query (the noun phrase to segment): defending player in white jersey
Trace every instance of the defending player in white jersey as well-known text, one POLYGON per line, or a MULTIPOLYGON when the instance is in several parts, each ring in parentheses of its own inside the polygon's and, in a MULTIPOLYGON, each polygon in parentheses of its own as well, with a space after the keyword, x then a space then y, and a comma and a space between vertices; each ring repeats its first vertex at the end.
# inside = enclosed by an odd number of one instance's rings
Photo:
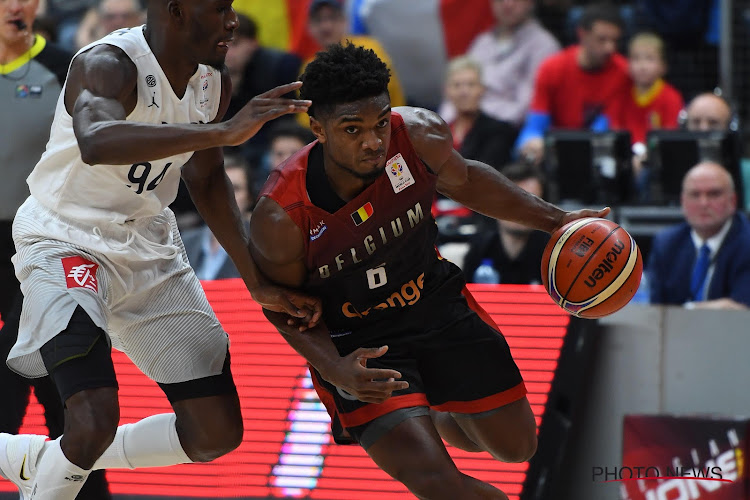
POLYGON ((181 174, 203 218, 234 261, 254 299, 267 308, 290 313, 311 326, 320 316, 320 303, 313 298, 267 284, 247 251, 247 239, 224 167, 221 147, 240 144, 255 134, 265 122, 284 114, 307 110, 310 101, 281 99, 300 84, 285 85, 258 96, 227 122, 220 123, 231 97, 231 85, 222 64, 238 20, 229 0, 149 0, 147 25, 118 31, 81 50, 73 60, 57 109, 47 150, 28 180, 31 194, 14 218, 15 268, 25 296, 18 340, 7 361, 11 368, 27 377, 51 376, 67 406, 65 432, 60 440, 48 441, 45 436, 0 434, 0 474, 18 486, 23 500, 74 499, 91 469, 151 467, 212 460, 238 447, 243 435, 242 416, 230 369, 227 335, 217 321, 187 260, 169 203, 175 198, 181 174), (175 412, 157 415, 118 428, 119 410, 111 346, 124 351, 143 372, 161 385, 175 412))

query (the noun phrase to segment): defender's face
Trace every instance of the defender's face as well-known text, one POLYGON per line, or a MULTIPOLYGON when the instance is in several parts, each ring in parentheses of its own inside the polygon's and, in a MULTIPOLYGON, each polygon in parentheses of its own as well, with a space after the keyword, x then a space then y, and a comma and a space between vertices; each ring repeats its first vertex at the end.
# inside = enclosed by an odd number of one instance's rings
POLYGON ((323 145, 327 156, 337 166, 356 178, 368 182, 374 181, 385 170, 386 154, 389 147, 391 131, 391 116, 390 97, 386 91, 378 96, 336 106, 330 115, 322 117, 313 128, 313 131, 323 145))
POLYGON ((224 66, 225 60, 233 34, 238 25, 238 19, 236 13, 232 7, 233 0, 192 0, 185 3, 190 11, 189 33, 190 47, 200 63, 219 68, 224 66))

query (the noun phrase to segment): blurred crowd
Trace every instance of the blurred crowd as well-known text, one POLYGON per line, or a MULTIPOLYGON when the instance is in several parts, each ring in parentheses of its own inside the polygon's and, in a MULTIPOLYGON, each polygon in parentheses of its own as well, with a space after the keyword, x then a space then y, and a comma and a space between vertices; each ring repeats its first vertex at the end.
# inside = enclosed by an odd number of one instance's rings
MULTIPOLYGON (((594 133, 627 132, 626 166, 601 164, 601 174, 620 183, 613 198, 595 198, 608 204, 654 204, 650 134, 660 130, 711 131, 733 133, 740 149, 744 144, 740 117, 747 108, 748 93, 743 82, 735 83, 730 101, 719 85, 720 0, 636 0, 601 3, 582 0, 444 0, 440 2, 384 0, 286 0, 280 1, 234 0, 240 23, 225 61, 233 82, 233 97, 226 119, 255 95, 298 78, 317 49, 348 40, 372 49, 388 64, 393 74, 389 88, 393 106, 414 105, 436 110, 451 127, 455 148, 468 158, 479 160, 502 172, 525 189, 543 197, 556 192, 561 178, 583 185, 578 173, 563 171, 551 138, 556 130, 574 130, 594 133)), ((547 237, 510 224, 489 222, 448 200, 437 199, 433 208, 440 228, 441 247, 464 268, 468 282, 482 264, 493 267, 492 280, 508 283, 538 283, 540 279, 536 266, 547 237), (451 243, 461 243, 460 251, 452 252, 451 243)), ((111 31, 145 22, 143 0, 40 0, 33 30, 71 54, 111 31)), ((245 144, 227 152, 227 167, 240 205, 249 219, 255 199, 270 170, 314 139, 309 130, 306 116, 276 120, 245 144)), ((183 230, 190 259, 203 280, 237 276, 229 259, 195 213, 186 190, 181 191, 173 207, 183 230)), ((747 70, 743 55, 750 36, 750 10, 741 2, 733 2, 736 38, 733 44, 736 73, 747 70)), ((746 181, 732 172, 740 213, 746 181)))

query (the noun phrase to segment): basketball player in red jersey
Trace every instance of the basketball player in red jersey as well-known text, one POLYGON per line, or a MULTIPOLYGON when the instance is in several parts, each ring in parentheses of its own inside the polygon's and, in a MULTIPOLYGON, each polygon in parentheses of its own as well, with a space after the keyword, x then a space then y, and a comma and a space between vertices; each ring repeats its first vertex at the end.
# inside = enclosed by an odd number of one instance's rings
POLYGON ((425 499, 508 498, 494 487, 458 472, 440 437, 466 451, 487 451, 499 460, 513 462, 527 461, 536 450, 536 427, 523 382, 502 335, 466 291, 460 268, 438 257, 434 244, 437 230, 429 210, 436 190, 488 216, 510 220, 550 232, 579 217, 603 217, 609 210, 565 212, 520 189, 489 166, 462 158, 454 149, 449 127, 433 112, 416 108, 399 108, 392 112, 387 88, 390 72, 373 52, 350 44, 329 48, 308 65, 302 79, 301 98, 311 100, 311 128, 317 139, 271 172, 251 221, 251 250, 260 268, 271 280, 322 297, 324 325, 302 332, 285 315, 268 311, 266 315, 290 343, 310 363, 316 390, 330 412, 336 442, 357 441, 383 470, 407 486, 417 497, 425 499))

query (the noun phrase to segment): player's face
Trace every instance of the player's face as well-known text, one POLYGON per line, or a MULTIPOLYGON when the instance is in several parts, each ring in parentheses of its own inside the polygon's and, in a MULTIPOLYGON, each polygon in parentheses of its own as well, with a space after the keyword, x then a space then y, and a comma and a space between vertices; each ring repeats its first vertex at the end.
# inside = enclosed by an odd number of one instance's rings
POLYGON ((6 44, 10 45, 22 42, 29 36, 38 6, 39 0, 0 0, 0 44, 6 44), (18 25, 19 20, 27 27, 21 30, 18 25))
POLYGON ((234 31, 238 25, 238 19, 236 13, 232 7, 233 0, 191 0, 185 3, 190 12, 188 38, 191 50, 200 63, 219 68, 224 66, 225 60, 234 31))
POLYGON ((493 14, 499 26, 506 28, 515 28, 530 17, 533 7, 533 0, 493 0, 492 5, 493 14))
POLYGON ((591 66, 596 68, 604 66, 609 60, 612 55, 616 53, 621 34, 621 30, 617 25, 604 21, 595 21, 592 25, 590 30, 579 29, 579 36, 582 47, 591 66))
POLYGON ((645 43, 636 43, 631 48, 629 54, 629 72, 635 84, 641 87, 646 87, 651 85, 664 75, 665 71, 665 66, 657 48, 651 44, 645 43))
POLYGON ((478 73, 473 68, 465 68, 453 72, 447 79, 445 92, 447 98, 454 106, 459 113, 476 113, 479 109, 479 105, 484 89, 478 73))
POLYGON ((708 164, 691 170, 684 180, 681 198, 682 210, 689 225, 704 239, 715 235, 735 212, 737 204, 736 197, 729 175, 717 166, 708 164))
POLYGON ((391 132, 391 114, 389 93, 385 92, 378 96, 336 106, 331 114, 322 118, 320 122, 312 119, 312 130, 323 145, 327 158, 333 162, 335 166, 345 171, 355 178, 371 183, 384 171, 391 132))

